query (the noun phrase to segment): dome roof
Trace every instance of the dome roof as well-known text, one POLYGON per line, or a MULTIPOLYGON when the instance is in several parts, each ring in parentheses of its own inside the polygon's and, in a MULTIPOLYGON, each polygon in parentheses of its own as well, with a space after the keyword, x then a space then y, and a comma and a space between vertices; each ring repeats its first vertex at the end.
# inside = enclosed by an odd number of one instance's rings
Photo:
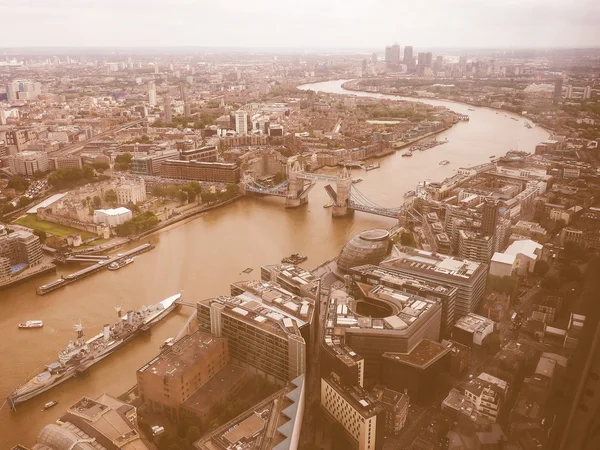
POLYGON ((378 264, 386 257, 389 252, 391 244, 390 235, 388 231, 383 229, 373 229, 359 233, 346 243, 339 255, 337 261, 338 268, 347 272, 350 268, 367 264, 378 264))

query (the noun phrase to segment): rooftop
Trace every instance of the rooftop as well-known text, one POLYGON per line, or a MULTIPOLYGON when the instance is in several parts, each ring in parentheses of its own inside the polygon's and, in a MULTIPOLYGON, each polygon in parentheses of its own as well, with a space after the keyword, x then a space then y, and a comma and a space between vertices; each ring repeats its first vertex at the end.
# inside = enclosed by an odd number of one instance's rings
POLYGON ((142 367, 138 372, 149 372, 157 376, 164 377, 164 376, 175 377, 181 376, 192 365, 196 362, 203 359, 220 347, 224 345, 227 339, 215 337, 207 333, 198 331, 190 335, 185 336, 155 358, 142 367))
POLYGON ((274 301, 271 305, 258 296, 248 291, 234 297, 226 296, 220 296, 199 301, 198 303, 209 307, 217 302, 224 307, 223 313, 270 333, 286 338, 291 334, 300 336, 300 329, 309 323, 298 317, 293 313, 285 308, 281 307, 274 301))
POLYGON ((95 210, 95 212, 101 212, 110 216, 116 216, 129 213, 131 212, 130 210, 124 207, 117 207, 119 208, 109 209, 103 209, 95 210))
POLYGON ((462 317, 456 322, 454 326, 470 333, 482 332, 483 331, 490 326, 494 326, 494 323, 491 319, 471 313, 467 315, 462 317))
POLYGON ((321 379, 332 387, 340 395, 357 411, 365 418, 373 417, 385 409, 385 407, 382 403, 372 396, 364 389, 358 385, 350 385, 343 383, 339 377, 334 373, 333 373, 321 379))
POLYGON ((440 296, 450 296, 456 291, 456 287, 441 283, 419 280, 409 275, 402 274, 389 267, 379 266, 369 264, 352 268, 349 272, 353 274, 375 278, 392 285, 413 289, 418 291, 440 296))
POLYGON ((229 388, 237 385, 242 382, 247 376, 248 372, 245 368, 232 364, 227 364, 186 399, 182 405, 186 409, 204 413, 209 412, 213 406, 229 395, 229 388))
POLYGON ((219 450, 234 449, 247 450, 258 448, 258 442, 270 442, 269 449, 280 450, 288 449, 294 429, 304 377, 300 376, 281 390, 241 414, 232 420, 195 443, 194 447, 201 450, 219 450), (270 427, 265 426, 272 420, 276 426, 270 427))
POLYGON ((445 279, 449 282, 463 283, 472 280, 485 270, 485 265, 474 261, 464 259, 460 259, 450 256, 407 247, 396 247, 395 254, 382 262, 383 267, 407 271, 416 275, 434 276, 445 279))
POLYGON ((311 322, 314 306, 314 301, 308 298, 298 296, 284 289, 276 283, 252 280, 254 281, 242 281, 231 284, 232 286, 249 294, 258 296, 264 302, 286 311, 286 313, 291 315, 305 322, 311 322))
POLYGON ((451 351, 446 345, 427 339, 423 339, 419 344, 408 353, 384 353, 383 356, 416 368, 425 369, 451 351))

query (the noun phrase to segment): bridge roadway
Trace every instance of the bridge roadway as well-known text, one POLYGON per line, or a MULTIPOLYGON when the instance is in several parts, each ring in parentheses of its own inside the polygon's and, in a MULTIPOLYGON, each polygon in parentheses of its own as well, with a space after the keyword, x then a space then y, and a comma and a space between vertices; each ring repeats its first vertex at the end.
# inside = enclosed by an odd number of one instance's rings
POLYGON ((119 254, 121 256, 116 256, 104 261, 100 261, 94 265, 73 273, 47 284, 41 286, 36 289, 37 295, 44 295, 48 293, 103 270, 107 269, 110 264, 125 258, 137 255, 153 249, 154 245, 148 243, 119 254))
POLYGON ((389 209, 379 208, 363 205, 353 201, 348 201, 348 209, 365 212, 376 215, 394 218, 398 218, 400 213, 402 209, 389 209))

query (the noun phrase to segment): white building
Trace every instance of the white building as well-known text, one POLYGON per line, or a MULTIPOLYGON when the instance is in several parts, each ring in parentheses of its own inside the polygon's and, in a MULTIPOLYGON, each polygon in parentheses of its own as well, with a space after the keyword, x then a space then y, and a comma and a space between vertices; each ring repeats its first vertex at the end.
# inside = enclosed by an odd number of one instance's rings
POLYGON ((490 269, 489 274, 494 276, 503 277, 508 276, 512 276, 513 272, 516 268, 515 261, 516 263, 516 259, 515 255, 502 253, 500 252, 495 252, 491 260, 490 265, 490 269))
POLYGON ((535 267, 535 263, 540 259, 543 246, 533 240, 527 239, 525 240, 518 240, 514 242, 502 253, 497 252, 493 255, 490 270, 490 275, 503 276, 509 276, 510 274, 506 275, 510 266, 512 267, 511 272, 515 271, 519 276, 523 276, 528 273, 532 273, 535 267))
POLYGON ((154 82, 150 82, 148 86, 149 105, 152 107, 156 106, 156 89, 155 84, 154 82))
POLYGON ((466 398, 475 408, 480 415, 492 422, 496 422, 501 405, 506 397, 508 390, 508 382, 483 372, 476 379, 472 380, 467 383, 460 385, 464 390, 464 394, 466 398))
POLYGON ((355 442, 355 446, 360 450, 371 450, 375 449, 377 426, 384 427, 383 423, 377 421, 378 415, 382 416, 384 409, 382 404, 370 398, 360 386, 347 386, 342 384, 335 373, 330 376, 321 379, 321 407, 344 428, 347 433, 355 442))
POLYGON ((128 209, 124 207, 118 207, 120 208, 101 210, 94 210, 94 223, 101 223, 109 226, 110 227, 114 227, 123 223, 133 218, 132 212, 128 209))
POLYGON ((33 176, 37 170, 44 172, 48 170, 49 166, 49 162, 47 154, 45 152, 37 151, 22 151, 8 158, 10 172, 20 175, 33 176))
POLYGON ((248 125, 247 121, 248 117, 246 111, 239 110, 234 113, 235 123, 235 130, 238 134, 243 135, 248 134, 248 125))
POLYGON ((115 190, 117 197, 117 203, 120 205, 127 205, 130 203, 135 204, 142 203, 146 201, 146 195, 145 184, 142 178, 139 182, 131 181, 126 182, 119 185, 115 190))

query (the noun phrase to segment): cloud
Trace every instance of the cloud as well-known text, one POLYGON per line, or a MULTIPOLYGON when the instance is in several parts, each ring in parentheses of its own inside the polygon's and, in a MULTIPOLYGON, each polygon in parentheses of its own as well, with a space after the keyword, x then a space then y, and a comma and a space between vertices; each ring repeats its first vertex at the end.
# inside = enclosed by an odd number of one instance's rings
POLYGON ((3 18, 1 46, 160 46, 267 47, 379 48, 396 41, 403 45, 411 44, 417 47, 474 47, 581 46, 600 46, 600 2, 588 0, 505 0, 500 3, 487 0, 433 0, 414 2, 395 0, 288 0, 284 2, 272 0, 227 0, 219 2, 199 0, 0 0, 0 14, 3 18))

